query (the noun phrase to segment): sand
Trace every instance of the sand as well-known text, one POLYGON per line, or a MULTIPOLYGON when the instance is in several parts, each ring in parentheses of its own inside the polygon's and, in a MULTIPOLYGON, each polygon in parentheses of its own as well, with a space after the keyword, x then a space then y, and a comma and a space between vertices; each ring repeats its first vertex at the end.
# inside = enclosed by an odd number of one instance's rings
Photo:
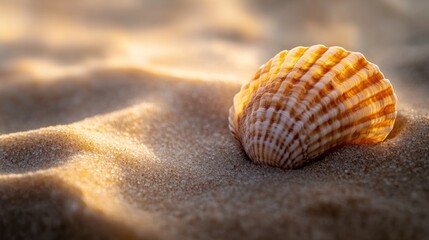
POLYGON ((42 1, 36 5, 23 1, 0 4, 0 16, 8 16, 8 22, 0 22, 0 239, 323 239, 427 239, 429 235, 429 53, 427 3, 416 1, 301 1, 177 1, 169 3, 153 0, 140 3, 129 0, 106 4, 102 1, 83 1, 79 4, 42 1), (261 64, 280 50, 318 43, 341 46, 364 53, 371 61, 377 63, 392 83, 399 98, 398 117, 392 132, 384 142, 374 145, 355 145, 338 148, 299 170, 285 170, 252 164, 229 133, 227 119, 233 96, 261 64))

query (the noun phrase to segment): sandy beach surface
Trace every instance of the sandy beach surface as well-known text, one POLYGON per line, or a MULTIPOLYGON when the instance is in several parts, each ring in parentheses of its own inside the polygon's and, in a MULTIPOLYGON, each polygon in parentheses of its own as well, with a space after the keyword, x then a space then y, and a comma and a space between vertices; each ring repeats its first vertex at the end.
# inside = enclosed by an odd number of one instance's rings
POLYGON ((137 1, 32 1, 19 0, 0 2, 0 239, 429 239, 429 33, 429 2, 392 0, 336 1, 217 1, 213 0, 159 1, 155 0, 137 1), (306 46, 320 43, 329 46, 338 45, 352 51, 360 51, 372 62, 376 62, 393 85, 398 97, 398 115, 392 134, 381 144, 344 146, 329 153, 301 169, 286 171, 251 163, 229 132, 227 119, 233 96, 252 76, 258 67, 279 51, 301 45, 306 46))

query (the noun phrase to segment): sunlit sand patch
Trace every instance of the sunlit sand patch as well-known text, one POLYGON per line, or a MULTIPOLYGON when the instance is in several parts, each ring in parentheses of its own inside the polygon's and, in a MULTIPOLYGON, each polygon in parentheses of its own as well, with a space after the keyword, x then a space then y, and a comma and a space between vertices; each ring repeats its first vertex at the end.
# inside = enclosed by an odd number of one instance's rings
POLYGON ((96 152, 104 153, 106 148, 114 150, 120 158, 123 152, 130 154, 127 159, 131 160, 143 155, 150 155, 153 160, 157 159, 146 147, 136 140, 132 138, 132 135, 138 135, 142 133, 140 128, 141 124, 145 124, 146 119, 150 120, 162 111, 163 107, 161 103, 144 102, 127 108, 123 110, 101 115, 70 125, 73 126, 78 136, 82 136, 88 142, 93 142, 98 144, 92 146, 91 151, 96 152))
POLYGON ((96 69, 99 64, 97 61, 89 61, 82 63, 71 65, 64 65, 47 59, 37 58, 29 58, 25 59, 22 59, 10 65, 10 69, 14 70, 14 71, 26 73, 32 77, 37 79, 40 81, 46 81, 53 80, 64 77, 69 76, 76 76, 83 75, 87 73, 92 70, 96 69))
MULTIPOLYGON (((41 57, 27 56, 14 63, 8 63, 12 69, 29 73, 41 79, 46 80, 73 75, 81 75, 94 69, 117 67, 135 68, 158 74, 180 78, 205 81, 214 81, 241 82, 249 78, 248 73, 260 63, 256 45, 237 43, 235 38, 249 40, 259 38, 264 35, 264 29, 261 23, 247 11, 242 1, 236 1, 226 4, 215 1, 208 1, 204 3, 194 3, 194 14, 185 14, 183 18, 171 24, 141 29, 89 28, 75 21, 68 16, 63 16, 55 11, 56 7, 42 6, 50 14, 39 16, 32 20, 29 26, 24 25, 18 29, 26 32, 31 40, 53 48, 63 48, 85 46, 95 44, 106 52, 108 56, 98 56, 71 64, 64 64, 48 56, 41 57), (223 12, 222 17, 214 13, 223 12), (201 21, 195 21, 195 17, 199 17, 201 21), (207 31, 214 32, 211 36, 207 31)), ((16 22, 24 21, 28 17, 18 15, 16 22)), ((120 3, 127 6, 136 2, 120 3)), ((23 9, 22 13, 27 13, 28 9, 23 9)), ((90 8, 94 5, 88 4, 90 8)))
POLYGON ((28 28, 29 22, 28 16, 24 15, 23 13, 18 11, 14 9, 9 9, 4 7, 0 7, 0 42, 8 42, 16 40, 24 37, 28 28))
POLYGON ((178 78, 205 81, 212 81, 239 82, 249 78, 248 71, 258 65, 258 54, 254 46, 239 46, 235 44, 223 41, 200 42, 202 41, 187 42, 182 40, 175 42, 163 42, 163 44, 157 44, 157 40, 140 40, 124 38, 118 38, 118 41, 110 57, 107 61, 107 65, 119 67, 133 67, 157 74, 170 76, 178 78))
POLYGON ((183 79, 205 81, 235 82, 240 83, 248 79, 250 70, 255 68, 258 64, 258 55, 253 47, 238 47, 229 43, 218 41, 213 42, 208 45, 201 43, 196 43, 197 49, 192 49, 190 44, 186 44, 182 47, 175 45, 165 45, 158 48, 154 42, 137 42, 127 39, 118 43, 114 49, 107 57, 90 59, 72 64, 66 64, 43 58, 31 58, 21 59, 13 63, 8 64, 10 69, 16 72, 26 73, 42 81, 46 81, 58 79, 64 77, 77 76, 81 76, 98 69, 121 68, 132 68, 141 70, 152 73, 156 75, 167 76, 183 79), (183 48, 187 48, 193 50, 184 53, 183 48), (207 64, 214 60, 216 64, 207 64), (219 67, 224 70, 218 71, 219 67), (204 50, 205 46, 209 49, 204 50))
POLYGON ((131 226, 143 222, 146 224, 139 231, 145 232, 152 227, 152 223, 156 222, 154 218, 143 211, 137 211, 121 197, 121 190, 118 185, 123 182, 126 175, 121 166, 146 165, 149 167, 159 161, 156 155, 142 143, 138 142, 131 137, 129 133, 135 131, 134 126, 127 125, 119 131, 110 124, 114 120, 129 116, 132 120, 133 116, 138 117, 140 111, 149 114, 157 109, 151 104, 144 103, 113 114, 109 114, 75 124, 74 125, 74 130, 78 136, 85 139, 88 145, 81 147, 86 150, 81 154, 74 156, 66 167, 60 170, 59 175, 67 182, 79 188, 82 192, 85 203, 95 209, 101 211, 109 217, 125 222, 131 226))
MULTIPOLYGON (((264 35, 264 29, 261 23, 247 11, 243 2, 235 1, 228 4, 212 1, 194 3, 191 10, 195 14, 186 14, 174 23, 141 29, 93 28, 85 26, 66 15, 58 14, 55 9, 63 9, 61 4, 51 7, 47 4, 41 7, 49 14, 38 16, 31 20, 31 24, 27 26, 29 8, 19 9, 24 14, 16 16, 9 21, 16 22, 16 31, 25 32, 32 41, 39 42, 51 48, 63 48, 85 46, 96 43, 106 54, 77 62, 64 64, 48 56, 28 56, 21 58, 15 62, 8 62, 5 71, 13 70, 14 73, 28 74, 42 81, 49 81, 68 76, 80 76, 96 69, 119 68, 133 68, 143 70, 154 74, 184 79, 203 81, 216 81, 240 83, 250 78, 249 72, 260 64, 258 52, 255 45, 239 43, 233 38, 257 39, 264 35), (206 31, 215 32, 211 36, 206 31), (221 17, 217 12, 224 12, 221 17), (201 21, 194 21, 197 16, 201 21)), ((118 8, 131 6, 137 2, 131 1, 124 3, 120 2, 118 8)), ((86 3, 89 12, 95 6, 91 3, 86 3)), ((7 28, 0 28, 0 40, 2 35, 1 29, 12 29, 8 26, 7 28)), ((13 36, 8 31, 3 34, 13 36)), ((22 36, 16 32, 16 36, 22 36)))

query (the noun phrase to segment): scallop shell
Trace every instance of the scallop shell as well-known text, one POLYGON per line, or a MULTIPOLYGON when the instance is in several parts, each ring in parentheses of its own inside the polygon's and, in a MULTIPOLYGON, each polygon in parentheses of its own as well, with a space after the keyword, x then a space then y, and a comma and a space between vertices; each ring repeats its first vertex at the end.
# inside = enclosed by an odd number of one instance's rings
POLYGON ((287 169, 300 167, 334 147, 345 144, 376 143, 383 141, 391 131, 396 117, 396 97, 391 84, 383 75, 375 64, 368 62, 362 54, 357 52, 350 52, 340 47, 326 47, 321 44, 309 47, 297 47, 289 51, 282 51, 265 64, 261 66, 251 81, 243 85, 240 91, 235 95, 233 105, 230 109, 229 118, 229 128, 233 135, 241 144, 245 151, 253 162, 287 169))

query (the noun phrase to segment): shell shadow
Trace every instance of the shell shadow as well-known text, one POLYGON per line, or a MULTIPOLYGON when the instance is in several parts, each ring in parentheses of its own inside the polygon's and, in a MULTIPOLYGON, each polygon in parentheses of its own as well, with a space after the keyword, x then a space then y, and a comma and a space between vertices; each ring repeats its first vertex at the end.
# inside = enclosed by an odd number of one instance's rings
POLYGON ((404 115, 399 112, 398 112, 393 128, 389 135, 388 135, 386 139, 392 139, 396 137, 403 129, 406 125, 408 121, 408 120, 404 115))

